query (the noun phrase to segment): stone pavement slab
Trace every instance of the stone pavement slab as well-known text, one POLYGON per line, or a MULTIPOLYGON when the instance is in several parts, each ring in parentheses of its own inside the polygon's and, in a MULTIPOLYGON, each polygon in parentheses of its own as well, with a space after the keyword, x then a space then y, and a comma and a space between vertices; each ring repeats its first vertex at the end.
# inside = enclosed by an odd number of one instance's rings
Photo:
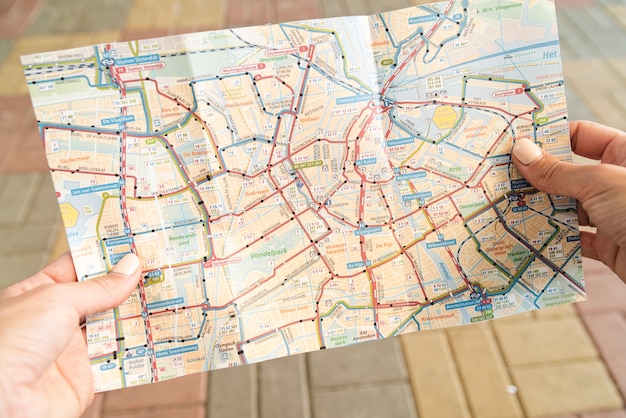
POLYGON ((309 389, 307 373, 306 355, 296 355, 290 357, 270 361, 259 364, 259 417, 288 418, 295 416, 302 418, 311 418, 311 407, 309 399, 309 389))
POLYGON ((420 418, 462 418, 471 416, 465 395, 446 333, 442 331, 427 331, 429 332, 405 334, 401 338, 404 355, 410 379, 417 410, 420 418))
POLYGON ((174 417, 179 418, 206 418, 205 406, 201 405, 174 405, 167 407, 161 407, 152 409, 129 411, 118 411, 110 413, 105 412, 102 416, 104 418, 170 418, 174 417))
POLYGON ((32 16, 38 9, 43 1, 39 0, 5 0, 0 3, 0 38, 7 38, 18 37, 30 24, 32 16))
POLYGON ((0 226, 11 225, 19 225, 23 223, 31 209, 34 200, 36 196, 37 188, 44 174, 34 173, 28 174, 24 174, 5 176, 0 176, 0 202, 10 202, 10 204, 0 205, 0 226))
POLYGON ((587 300, 576 304, 577 310, 583 314, 612 311, 618 311, 626 314, 626 285, 607 267, 601 263, 592 259, 584 258, 583 263, 587 296, 587 300))
POLYGON ((255 364, 244 367, 238 367, 227 369, 217 370, 209 372, 208 413, 208 417, 227 417, 250 418, 259 418, 258 411, 258 365, 255 364))
POLYGON ((392 381, 403 381, 407 379, 407 374, 404 364, 399 339, 387 339, 358 345, 313 352, 308 355, 308 366, 312 390, 323 388, 340 388, 351 385, 371 384, 392 381))
POLYGON ((107 0, 106 4, 102 2, 90 2, 86 1, 70 2, 63 0, 47 0, 42 4, 28 29, 28 34, 75 32, 104 31, 118 29, 124 26, 127 11, 132 2, 125 0, 107 0))
POLYGON ((624 398, 626 398, 626 317, 620 311, 608 311, 610 312, 586 313, 582 315, 583 319, 601 354, 610 372, 612 377, 624 398))
POLYGON ((522 417, 523 413, 518 400, 514 393, 510 389, 513 382, 498 347, 493 331, 485 324, 473 324, 475 325, 454 328, 447 330, 456 363, 472 415, 476 417, 485 418, 522 417))
POLYGON ((626 411, 624 410, 616 410, 612 411, 606 411, 587 413, 580 415, 580 418, 626 418, 626 411))
POLYGON ((417 418, 411 397, 411 391, 408 383, 388 383, 383 385, 364 386, 339 390, 313 391, 311 401, 314 418, 369 418, 374 417, 397 418, 417 418))
POLYGON ((574 362, 554 362, 550 365, 533 366, 516 368, 512 368, 511 372, 515 381, 527 417, 538 417, 557 414, 616 409, 623 407, 623 401, 612 382, 604 364, 598 358, 574 362))
MULTIPOLYGON (((31 253, 29 254, 8 255, 0 256, 0 265, 2 265, 3 273, 0 277, 0 289, 7 287, 21 280, 30 276, 38 271, 50 260, 46 253, 31 253)), ((4 234, 2 239, 7 239, 4 234)))
POLYGON ((120 390, 112 391, 106 393, 103 407, 104 414, 112 414, 135 410, 151 409, 152 410, 171 405, 189 406, 196 405, 202 405, 206 402, 207 396, 207 389, 208 373, 199 373, 172 380, 168 380, 148 385, 136 386, 120 390))
POLYGON ((596 357, 597 353, 593 343, 580 319, 576 317, 544 318, 530 321, 501 323, 494 320, 493 327, 507 364, 511 366, 516 366, 547 363, 596 357))

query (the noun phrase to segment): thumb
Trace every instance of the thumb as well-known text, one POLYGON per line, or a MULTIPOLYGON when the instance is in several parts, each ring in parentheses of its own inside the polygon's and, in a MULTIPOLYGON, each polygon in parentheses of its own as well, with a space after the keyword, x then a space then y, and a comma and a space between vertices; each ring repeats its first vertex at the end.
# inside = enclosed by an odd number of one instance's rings
POLYGON ((130 253, 123 257, 113 268, 110 274, 103 277, 75 284, 74 293, 72 297, 72 303, 81 316, 93 314, 118 306, 126 300, 137 286, 140 278, 140 259, 134 254, 130 253))
POLYGON ((583 201, 588 191, 585 186, 589 184, 588 171, 587 167, 567 162, 561 161, 557 158, 546 153, 532 141, 526 138, 521 138, 516 140, 512 151, 513 161, 521 175, 535 187, 540 190, 548 193, 568 196, 583 201))

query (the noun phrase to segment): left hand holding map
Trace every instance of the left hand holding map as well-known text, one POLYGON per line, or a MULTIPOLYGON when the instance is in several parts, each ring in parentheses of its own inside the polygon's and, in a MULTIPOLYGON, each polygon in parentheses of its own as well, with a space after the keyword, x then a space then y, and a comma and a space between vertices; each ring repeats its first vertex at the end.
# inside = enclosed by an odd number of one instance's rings
POLYGON ((0 417, 60 417, 79 416, 94 399, 94 383, 88 359, 84 333, 79 326, 81 317, 118 306, 127 298, 136 287, 140 277, 139 260, 133 253, 121 259, 109 275, 96 279, 78 283, 71 255, 67 253, 31 277, 0 292, 0 368, 4 377, 0 381, 0 417))

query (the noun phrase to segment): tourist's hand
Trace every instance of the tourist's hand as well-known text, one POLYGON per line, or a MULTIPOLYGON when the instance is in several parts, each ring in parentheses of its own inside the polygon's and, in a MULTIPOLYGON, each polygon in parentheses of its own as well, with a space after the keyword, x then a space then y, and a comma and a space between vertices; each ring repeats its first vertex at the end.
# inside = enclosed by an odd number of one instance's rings
POLYGON ((577 154, 591 159, 600 160, 600 164, 579 165, 560 161, 544 152, 538 146, 528 139, 517 140, 513 148, 513 160, 521 175, 537 188, 548 193, 573 197, 579 202, 579 225, 598 227, 595 232, 581 230, 581 243, 583 255, 601 261, 613 270, 626 283, 626 133, 618 130, 591 122, 582 121, 570 123, 572 149, 577 154))
POLYGON ((112 273, 104 277, 77 283, 72 260, 68 252, 35 275, 0 292, 0 417, 22 417, 26 418, 55 417, 78 417, 93 400, 93 380, 88 359, 84 331, 78 326, 82 317, 112 308, 124 302, 136 287, 140 277, 140 261, 135 255, 127 255, 115 266, 112 273))

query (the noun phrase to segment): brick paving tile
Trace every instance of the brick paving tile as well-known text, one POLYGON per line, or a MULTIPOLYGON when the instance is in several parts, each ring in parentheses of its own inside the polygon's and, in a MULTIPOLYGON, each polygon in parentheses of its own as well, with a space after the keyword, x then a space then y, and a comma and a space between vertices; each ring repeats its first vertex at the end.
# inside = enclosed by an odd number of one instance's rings
MULTIPOLYGON (((3 131, 2 145, 6 145, 9 141, 14 149, 23 149, 29 146, 34 148, 38 151, 43 149, 36 124, 36 119, 29 100, 28 105, 29 108, 22 108, 23 102, 20 98, 15 97, 13 98, 0 98, 0 126, 3 131)), ((17 155, 13 154, 8 156, 12 158, 17 158, 17 155)), ((8 149, 5 153, 9 154, 8 149)))
POLYGON ((28 254, 47 253, 55 239, 58 225, 48 223, 38 224, 31 224, 12 226, 8 228, 2 228, 0 233, 3 239, 0 240, 0 255, 17 255, 28 254))
POLYGON ((208 417, 215 418, 219 417, 258 418, 258 364, 251 364, 253 365, 242 366, 226 369, 216 370, 209 372, 208 417))
MULTIPOLYGON (((34 274, 42 268, 48 260, 48 256, 47 252, 34 252, 27 254, 23 254, 4 256, 0 256, 0 265, 2 265, 3 271, 2 275, 0 275, 0 289, 7 287, 34 274)), ((0 236, 3 239, 7 239, 7 237, 0 232, 0 236)))
POLYGON ((104 404, 104 410, 105 414, 121 411, 145 408, 151 408, 164 407, 170 405, 200 403, 206 401, 207 373, 198 373, 183 377, 164 381, 147 385, 137 386, 109 392, 106 393, 104 404))
POLYGON ((609 11, 613 14, 613 17, 620 21, 620 22, 622 26, 622 30, 626 30, 626 4, 607 4, 606 6, 609 11))
POLYGON ((279 1, 275 3, 276 11, 276 16, 277 22, 286 22, 290 21, 311 19, 319 16, 319 9, 316 1, 279 1))
POLYGON ((417 418, 414 408, 409 385, 405 383, 385 383, 387 384, 328 391, 313 391, 312 396, 313 418, 365 418, 374 417, 397 418, 417 418))
POLYGON ((582 36, 588 39, 591 44, 595 47, 595 56, 603 56, 609 58, 616 56, 626 56, 626 48, 623 47, 626 45, 626 31, 621 30, 621 24, 605 7, 582 7, 565 10, 564 13, 567 13, 574 22, 585 22, 585 27, 589 28, 593 28, 593 34, 585 30, 580 31, 582 36))
POLYGON ((102 409, 104 401, 105 394, 101 394, 96 396, 93 402, 81 416, 81 418, 102 418, 102 409))
POLYGON ((456 363, 470 408, 473 416, 484 418, 520 417, 523 415, 518 399, 509 391, 512 381, 509 375, 492 331, 488 326, 473 325, 451 329, 447 331, 456 363))
POLYGON ((594 102, 592 112, 595 116, 594 120, 600 123, 617 128, 617 129, 626 130, 626 119, 624 119, 621 103, 612 95, 611 90, 608 89, 603 91, 585 90, 581 90, 581 95, 585 100, 594 102))
POLYGON ((82 32, 74 34, 69 34, 67 44, 64 48, 71 48, 87 46, 104 43, 107 43, 119 40, 121 32, 120 30, 108 30, 104 31, 96 31, 82 32))
POLYGON ((311 388, 330 387, 337 387, 364 382, 376 383, 386 381, 403 380, 407 378, 407 374, 403 359, 399 339, 388 339, 351 346, 308 353, 308 362, 311 388))
POLYGON ((259 364, 259 409, 260 417, 275 418, 290 418, 294 416, 302 418, 310 418, 309 388, 307 383, 306 356, 302 355, 297 355, 265 362, 259 364))
POLYGON ((429 331, 403 335, 401 339, 405 359, 418 412, 419 418, 461 418, 470 416, 469 410, 447 337, 445 333, 440 331, 429 331))
POLYGON ((523 312, 523 313, 511 315, 496 319, 499 323, 510 322, 520 322, 533 320, 535 317, 533 313, 534 312, 523 312))
POLYGON ((583 319, 601 354, 613 378, 625 399, 626 397, 626 318, 620 311, 609 311, 600 313, 583 313, 583 319))
POLYGON ((595 357, 597 353, 593 343, 580 319, 573 317, 554 318, 544 318, 532 321, 502 323, 494 321, 494 329, 507 364, 511 366, 516 366, 595 357))
POLYGON ((206 414, 204 405, 173 405, 168 407, 163 407, 155 409, 150 409, 131 411, 117 411, 109 413, 104 412, 103 418, 174 418, 205 418, 206 414))
POLYGON ((26 214, 25 219, 27 223, 39 223, 60 224, 60 211, 58 208, 58 203, 51 177, 47 172, 41 174, 41 178, 39 182, 36 186, 34 198, 26 214))
MULTIPOLYGON (((595 57, 587 59, 578 59, 570 62, 564 69, 565 76, 569 78, 570 84, 582 93, 584 92, 597 94, 603 91, 610 91, 614 89, 616 80, 621 80, 621 75, 609 64, 609 60, 595 57)), ((591 104, 596 102, 589 101, 591 104)))
POLYGON ((557 2, 555 2, 557 9, 561 9, 577 7, 587 7, 592 6, 596 4, 596 0, 560 0, 557 2))
POLYGON ((35 148, 23 149, 20 145, 13 150, 13 155, 5 160, 0 168, 0 172, 9 173, 27 173, 48 171, 48 166, 43 149, 40 144, 37 144, 35 148))
POLYGON ((336 0, 320 0, 320 8, 323 16, 328 17, 334 17, 347 15, 348 13, 346 6, 344 1, 336 0))
POLYGON ((616 310, 626 313, 626 286, 610 269, 600 262, 590 259, 584 258, 583 265, 587 295, 587 300, 576 304, 577 309, 582 313, 599 312, 611 310, 616 310))
POLYGON ((389 0, 384 2, 378 1, 371 1, 371 8, 373 13, 380 13, 388 11, 396 10, 410 7, 415 5, 416 2, 408 0, 389 0))
MULTIPOLYGON (((38 185, 41 181, 41 174, 37 173, 30 173, 26 174, 8 174, 0 175, 0 181, 2 184, 2 189, 0 192, 0 225, 5 226, 9 225, 14 226, 21 224, 26 218, 34 200, 38 185)), ((4 253, 1 249, 0 253, 4 253)))
POLYGON ((587 413, 580 415, 580 418, 626 418, 626 411, 622 409, 618 410, 608 411, 604 411, 588 413, 587 413))
POLYGON ((575 88, 569 86, 569 80, 566 79, 566 83, 565 85, 568 114, 568 118, 571 120, 591 120, 595 119, 595 115, 592 112, 590 108, 585 101, 581 99, 575 88))
MULTIPOLYGON (((17 157, 15 150, 18 146, 20 139, 20 135, 16 133, 8 132, 5 129, 6 134, 2 140, 3 151, 0 155, 0 174, 5 174, 9 172, 8 167, 14 164, 13 160, 17 157)), ((0 129, 6 128, 4 126, 0 125, 0 129)))
POLYGON ((546 415, 552 415, 579 412, 588 412, 606 409, 615 409, 623 407, 622 400, 609 375, 603 363, 597 359, 589 359, 572 362, 543 364, 535 366, 512 368, 511 372, 518 390, 518 394, 528 417, 542 417, 546 415))
POLYGON ((167 31, 169 30, 161 29, 154 29, 138 30, 126 29, 121 33, 119 41, 126 41, 147 40, 167 36, 171 34, 167 31))
POLYGON ((135 0, 128 14, 125 27, 127 30, 140 31, 166 29, 171 34, 188 32, 194 30, 205 30, 223 27, 226 3, 224 0, 208 0, 201 2, 193 0, 180 0, 176 2, 160 1, 155 5, 153 0, 135 0))
MULTIPOLYGON (((579 23, 574 20, 569 16, 568 9, 557 9, 557 23, 559 31, 559 39, 561 45, 567 45, 568 50, 574 54, 565 58, 574 58, 578 59, 583 58, 597 57, 597 52, 590 41, 579 29, 579 23)), ((564 65, 565 74, 567 75, 568 66, 564 65)))
POLYGON ((533 316, 537 318, 559 318, 575 316, 576 314, 576 310, 574 304, 563 304, 565 305, 560 305, 548 307, 532 311, 533 316))
POLYGON ((107 0, 105 8, 103 3, 99 3, 97 7, 93 7, 93 3, 84 2, 85 8, 83 15, 84 19, 78 24, 78 31, 84 32, 89 31, 99 31, 118 30, 124 27, 126 16, 133 2, 126 0, 107 0))
POLYGON ((73 3, 60 0, 48 0, 43 3, 28 29, 27 33, 31 34, 54 33, 65 33, 78 31, 80 21, 84 19, 84 2, 73 3))
POLYGON ((346 5, 345 8, 347 11, 346 15, 369 15, 373 14, 372 4, 369 2, 364 2, 366 1, 361 2, 348 0, 344 0, 346 5))
POLYGON ((0 39, 0 62, 2 62, 5 58, 5 57, 13 46, 13 39, 0 39))
POLYGON ((0 3, 0 38, 10 38, 19 36, 28 26, 33 14, 38 10, 39 4, 43 2, 39 0, 6 0, 0 3))
POLYGON ((541 418, 579 418, 577 414, 560 414, 559 415, 555 415, 545 416, 541 418))

